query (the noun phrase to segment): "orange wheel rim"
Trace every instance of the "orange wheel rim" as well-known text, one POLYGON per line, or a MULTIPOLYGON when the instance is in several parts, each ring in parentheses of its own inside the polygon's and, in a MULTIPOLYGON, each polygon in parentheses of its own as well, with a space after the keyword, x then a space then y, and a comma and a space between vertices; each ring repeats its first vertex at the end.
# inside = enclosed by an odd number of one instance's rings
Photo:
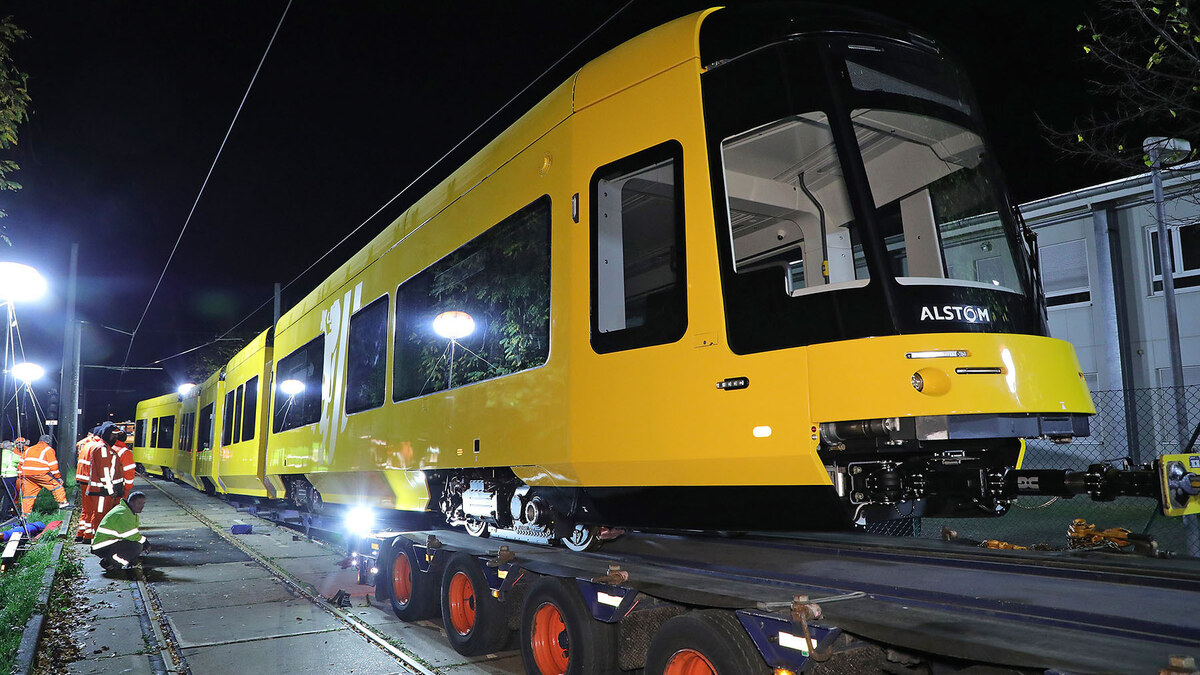
POLYGON ((451 622, 453 627, 459 635, 465 636, 469 634, 474 626, 476 614, 475 594, 470 578, 463 572, 458 572, 452 577, 448 591, 448 596, 451 622))
POLYGON ((411 568, 407 556, 403 552, 399 552, 395 560, 393 567, 393 586, 394 598, 396 602, 402 605, 408 605, 411 599, 412 587, 412 579, 411 568))
POLYGON ((669 659, 662 675, 717 675, 716 669, 706 657, 694 649, 682 649, 673 654, 669 659))
POLYGON ((558 607, 550 603, 544 603, 534 612, 531 634, 531 646, 535 663, 541 675, 565 675, 569 664, 569 646, 565 623, 558 607))

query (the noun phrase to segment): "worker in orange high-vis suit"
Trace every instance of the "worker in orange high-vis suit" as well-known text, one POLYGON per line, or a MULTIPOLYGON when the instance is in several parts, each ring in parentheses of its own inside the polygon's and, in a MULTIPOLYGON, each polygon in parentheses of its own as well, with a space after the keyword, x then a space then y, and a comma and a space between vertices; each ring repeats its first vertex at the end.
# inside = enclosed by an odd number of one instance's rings
POLYGON ((89 483, 87 494, 96 498, 96 506, 89 525, 93 534, 106 513, 118 504, 127 491, 124 476, 123 466, 120 462, 119 455, 114 446, 118 430, 116 426, 106 423, 100 430, 100 442, 93 445, 90 457, 89 483))
POLYGON ((90 460, 92 450, 96 443, 102 443, 97 433, 99 426, 91 430, 77 445, 77 455, 76 480, 80 487, 80 515, 77 527, 76 541, 85 542, 90 542, 95 534, 92 528, 97 498, 88 494, 88 490, 91 461, 90 460))
MULTIPOLYGON (((37 444, 27 448, 21 463, 20 473, 22 488, 22 511, 26 516, 32 512, 35 501, 42 489, 50 490, 61 508, 67 508, 71 506, 66 500, 64 487, 55 452, 50 444, 53 439, 48 435, 42 435, 37 444)), ((17 445, 26 443, 25 439, 17 438, 17 445)))
POLYGON ((113 448, 118 453, 118 462, 121 467, 126 493, 132 491, 133 482, 136 475, 136 464, 131 450, 126 443, 128 437, 126 432, 118 428, 114 436, 113 448))

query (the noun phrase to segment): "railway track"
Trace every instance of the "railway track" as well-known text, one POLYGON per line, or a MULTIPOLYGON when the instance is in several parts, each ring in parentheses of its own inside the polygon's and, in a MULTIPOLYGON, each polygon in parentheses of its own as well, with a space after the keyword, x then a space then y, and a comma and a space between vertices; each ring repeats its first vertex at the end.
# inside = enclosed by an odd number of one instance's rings
MULTIPOLYGON (((155 481, 148 481, 155 489, 216 534, 270 573, 272 577, 364 638, 371 644, 395 659, 405 672, 414 675, 437 675, 436 671, 429 669, 420 660, 394 645, 389 639, 320 595, 299 579, 253 548, 241 541, 195 508, 158 486, 155 481)), ((165 643, 163 655, 169 654, 178 667, 169 669, 170 672, 189 672, 180 648, 168 629, 160 603, 148 601, 155 596, 143 579, 139 579, 139 586, 156 632, 165 643)))

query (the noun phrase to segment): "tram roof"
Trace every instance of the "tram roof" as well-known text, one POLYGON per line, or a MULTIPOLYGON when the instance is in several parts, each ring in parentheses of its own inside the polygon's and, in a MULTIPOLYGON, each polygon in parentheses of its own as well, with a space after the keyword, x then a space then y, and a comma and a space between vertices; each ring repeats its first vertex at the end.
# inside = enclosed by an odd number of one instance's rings
POLYGON ((691 59, 699 59, 699 29, 704 18, 717 9, 709 9, 685 16, 645 32, 589 62, 415 203, 323 281, 300 302, 281 316, 277 330, 282 331, 308 312, 319 307, 349 280, 443 210, 478 186, 498 169, 571 115, 612 95, 691 59))

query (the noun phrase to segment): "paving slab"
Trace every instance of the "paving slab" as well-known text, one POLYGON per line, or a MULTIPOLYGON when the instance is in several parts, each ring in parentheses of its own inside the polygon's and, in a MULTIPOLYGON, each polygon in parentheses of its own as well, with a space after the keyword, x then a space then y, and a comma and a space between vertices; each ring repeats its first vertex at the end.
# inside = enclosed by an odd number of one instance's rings
POLYGON ((293 600, 299 597, 285 585, 272 578, 236 579, 224 582, 151 584, 162 606, 168 611, 176 612, 197 609, 213 608, 293 600))
POLYGON ((345 591, 356 603, 361 602, 367 595, 374 595, 375 590, 373 586, 358 585, 358 573, 353 568, 320 575, 310 574, 299 576, 303 581, 311 585, 321 595, 327 598, 332 597, 339 590, 345 591))
POLYGON ((80 653, 86 658, 95 658, 99 656, 126 655, 146 652, 148 648, 143 636, 140 620, 138 616, 126 616, 92 621, 82 624, 72 635, 80 646, 80 653))
POLYGON ((94 656, 86 660, 75 661, 67 665, 66 672, 70 675, 109 675, 114 674, 151 675, 155 673, 148 656, 142 654, 107 657, 94 656))
MULTIPOLYGON (((324 555, 318 556, 306 556, 295 558, 276 558, 273 562, 289 573, 300 576, 320 576, 343 571, 339 564, 345 557, 333 554, 326 551, 324 555)), ((254 550, 262 552, 258 547, 254 550)))
MULTIPOLYGON (((488 655, 473 657, 462 656, 450 648, 441 625, 432 621, 421 621, 416 623, 392 622, 372 626, 373 630, 396 640, 410 652, 419 655, 428 665, 437 668, 494 660, 497 655, 488 655)), ((500 652, 497 656, 508 656, 515 652, 500 652)), ((523 668, 514 672, 521 673, 523 668)))
POLYGON ((146 571, 147 579, 156 584, 156 590, 159 584, 184 583, 203 583, 271 577, 271 573, 253 561, 246 560, 241 562, 216 563, 202 564, 190 567, 170 567, 146 571))
POLYGON ((164 610, 180 646, 185 648, 296 635, 344 629, 344 625, 327 612, 304 599, 293 601, 201 609, 176 612, 165 606, 164 610))
POLYGON ((314 635, 299 636, 216 646, 185 649, 182 654, 194 674, 239 672, 250 673, 293 673, 341 675, 348 673, 359 673, 373 675, 407 672, 401 662, 348 629, 314 635))
POLYGON ((525 673, 524 665, 519 653, 506 652, 495 655, 489 655, 478 661, 445 668, 441 671, 446 675, 511 675, 525 673))
POLYGON ((308 540, 301 535, 292 534, 291 536, 278 536, 244 535, 247 544, 253 542, 255 549, 264 555, 271 558, 295 558, 321 556, 332 556, 336 555, 323 545, 308 540))
POLYGON ((152 547, 150 552, 142 556, 143 566, 156 567, 194 566, 198 563, 221 563, 250 560, 249 556, 236 548, 207 527, 197 527, 192 529, 163 531, 157 534, 153 539, 147 538, 152 547))
POLYGON ((102 592, 98 591, 87 594, 90 611, 86 612, 86 616, 91 620, 107 619, 124 616, 137 616, 139 612, 135 598, 136 591, 131 585, 123 588, 119 586, 111 590, 102 592))

